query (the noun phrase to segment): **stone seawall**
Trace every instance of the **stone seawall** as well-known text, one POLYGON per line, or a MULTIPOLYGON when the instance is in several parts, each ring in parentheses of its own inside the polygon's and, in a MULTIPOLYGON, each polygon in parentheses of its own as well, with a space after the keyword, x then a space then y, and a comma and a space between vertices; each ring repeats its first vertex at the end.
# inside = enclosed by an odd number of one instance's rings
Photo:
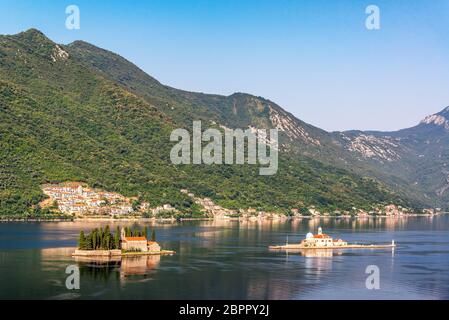
POLYGON ((103 257, 116 256, 121 256, 122 254, 121 250, 81 250, 77 249, 73 254, 73 256, 81 256, 88 257, 99 256, 103 257))

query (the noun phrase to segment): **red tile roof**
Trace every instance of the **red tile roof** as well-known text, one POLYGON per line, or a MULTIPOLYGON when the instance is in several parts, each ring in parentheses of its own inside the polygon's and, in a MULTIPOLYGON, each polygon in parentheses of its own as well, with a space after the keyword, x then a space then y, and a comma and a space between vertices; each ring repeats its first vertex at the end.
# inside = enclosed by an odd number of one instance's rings
POLYGON ((146 241, 148 240, 144 237, 124 237, 124 240, 127 241, 146 241))
POLYGON ((315 237, 313 238, 329 238, 331 237, 325 234, 318 234, 313 236, 315 237))

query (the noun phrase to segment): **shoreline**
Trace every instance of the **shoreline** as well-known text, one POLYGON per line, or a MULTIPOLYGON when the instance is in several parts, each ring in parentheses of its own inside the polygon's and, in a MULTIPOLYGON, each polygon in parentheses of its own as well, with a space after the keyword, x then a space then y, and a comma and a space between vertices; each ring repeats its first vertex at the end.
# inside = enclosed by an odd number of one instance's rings
POLYGON ((184 218, 179 219, 173 218, 163 218, 159 219, 155 218, 109 218, 92 218, 94 217, 86 218, 56 218, 52 219, 38 218, 33 218, 29 219, 25 218, 4 218, 0 217, 0 223, 5 222, 108 222, 112 223, 117 222, 117 223, 124 222, 162 222, 160 223, 171 222, 198 221, 267 221, 284 221, 306 219, 319 219, 324 218, 341 219, 356 218, 354 219, 391 218, 427 217, 432 217, 447 214, 446 212, 435 214, 418 214, 396 215, 372 215, 362 216, 340 215, 341 216, 333 215, 301 216, 291 217, 283 216, 276 218, 243 217, 215 218, 184 218))
POLYGON ((18 218, 1 218, 0 216, 0 223, 5 222, 73 222, 76 220, 72 219, 64 219, 60 218, 56 219, 40 219, 32 218, 34 219, 18 218))

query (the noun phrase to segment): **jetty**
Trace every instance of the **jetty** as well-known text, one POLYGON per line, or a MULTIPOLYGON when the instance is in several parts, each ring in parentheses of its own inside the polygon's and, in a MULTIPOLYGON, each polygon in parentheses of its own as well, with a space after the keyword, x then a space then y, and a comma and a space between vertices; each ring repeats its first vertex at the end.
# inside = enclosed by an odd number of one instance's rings
POLYGON ((393 244, 382 244, 378 245, 370 244, 371 245, 353 244, 351 245, 349 244, 345 246, 323 246, 309 247, 299 244, 293 244, 279 245, 269 246, 269 249, 274 250, 282 250, 315 249, 376 249, 391 248, 395 248, 397 244, 391 243, 393 244))

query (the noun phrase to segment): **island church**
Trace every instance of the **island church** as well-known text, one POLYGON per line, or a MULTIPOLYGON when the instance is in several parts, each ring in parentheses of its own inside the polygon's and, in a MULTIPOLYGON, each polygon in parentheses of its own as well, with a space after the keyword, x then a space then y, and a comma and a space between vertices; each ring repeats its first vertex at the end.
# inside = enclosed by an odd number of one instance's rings
POLYGON ((123 227, 121 230, 121 246, 122 250, 127 251, 153 252, 158 252, 162 251, 158 243, 153 241, 148 241, 146 237, 126 237, 125 230, 123 227))

